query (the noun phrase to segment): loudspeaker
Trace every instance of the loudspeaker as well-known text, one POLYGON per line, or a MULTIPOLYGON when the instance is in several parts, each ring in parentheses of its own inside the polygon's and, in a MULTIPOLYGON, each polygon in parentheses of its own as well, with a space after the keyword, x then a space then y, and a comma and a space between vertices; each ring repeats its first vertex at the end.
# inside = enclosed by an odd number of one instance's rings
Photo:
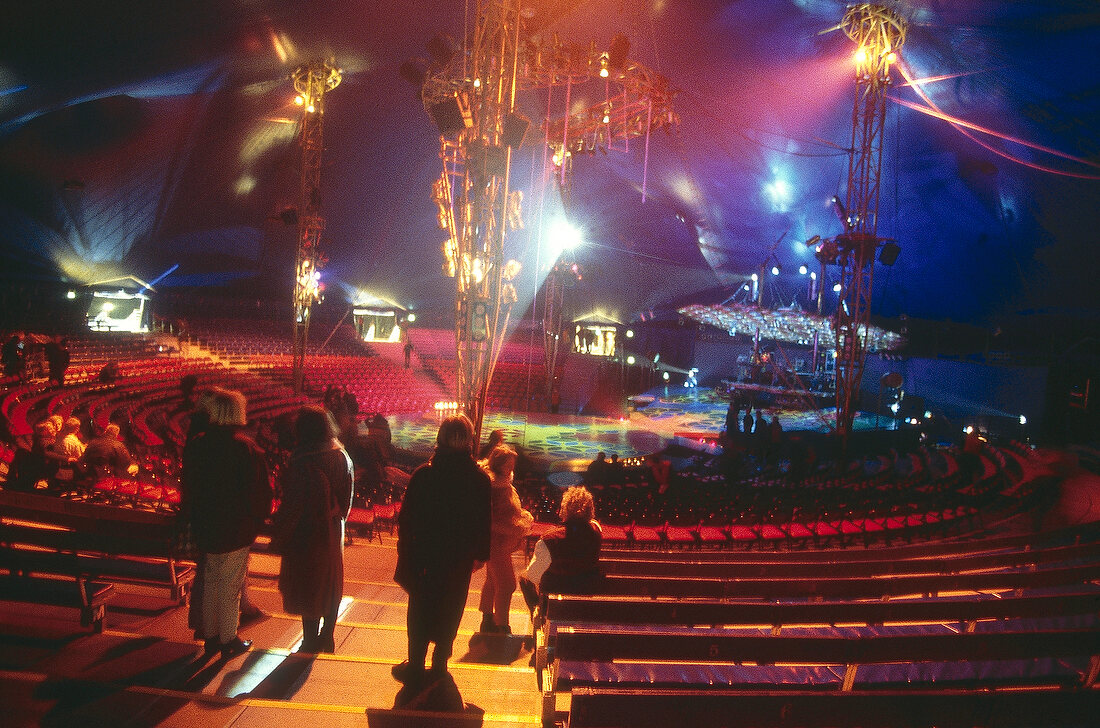
POLYGON ((512 113, 507 116, 504 122, 503 129, 503 141, 505 145, 514 149, 519 149, 530 124, 530 120, 519 114, 512 113))
POLYGON ((886 242, 882 247, 879 254, 879 262, 885 265, 890 266, 894 265, 900 253, 900 246, 892 242, 886 242))
POLYGON ((430 105, 429 114, 436 125, 441 135, 456 134, 472 126, 472 117, 467 98, 456 96, 430 105))

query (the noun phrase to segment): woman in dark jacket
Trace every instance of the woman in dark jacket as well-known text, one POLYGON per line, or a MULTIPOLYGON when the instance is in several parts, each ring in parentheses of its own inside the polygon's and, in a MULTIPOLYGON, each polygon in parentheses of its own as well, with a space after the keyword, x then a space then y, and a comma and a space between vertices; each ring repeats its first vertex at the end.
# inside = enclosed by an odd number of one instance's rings
POLYGON ((209 428, 185 447, 183 457, 183 488, 181 492, 181 515, 190 519, 193 537, 203 560, 203 587, 199 636, 205 640, 205 653, 221 652, 224 658, 248 651, 252 642, 237 637, 239 622, 239 599, 247 568, 249 549, 271 509, 272 493, 269 471, 262 451, 240 428, 246 424, 246 398, 239 392, 219 389, 212 401, 209 428))
POLYGON ((472 458, 475 444, 472 422, 463 414, 444 419, 437 434, 437 448, 431 461, 419 467, 412 475, 399 516, 398 557, 394 580, 409 594, 407 621, 409 660, 393 668, 394 677, 404 683, 414 683, 423 678, 428 642, 434 643, 431 670, 437 676, 444 675, 466 601, 474 563, 487 561, 490 555, 491 489, 489 477, 472 458))
POLYGON ((296 423, 297 444, 282 478, 282 501, 274 519, 273 541, 282 556, 279 579, 279 587, 286 613, 301 615, 303 627, 302 652, 331 652, 335 651, 334 630, 343 591, 343 562, 344 524, 350 512, 353 493, 353 469, 350 457, 336 438, 336 427, 330 415, 321 407, 307 406, 299 410, 296 423))

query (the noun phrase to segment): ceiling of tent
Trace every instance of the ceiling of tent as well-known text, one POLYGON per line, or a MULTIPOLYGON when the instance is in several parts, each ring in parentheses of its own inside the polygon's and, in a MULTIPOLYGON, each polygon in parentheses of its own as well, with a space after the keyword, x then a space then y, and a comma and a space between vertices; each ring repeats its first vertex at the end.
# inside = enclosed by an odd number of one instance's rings
MULTIPOLYGON (((407 59, 426 56, 425 43, 441 32, 460 38, 472 0, 220 0, 144 2, 27 2, 8 8, 0 40, 0 254, 7 271, 85 281, 129 273, 164 287, 213 286, 289 293, 296 234, 279 216, 296 202, 299 158, 291 71, 309 60, 330 57, 345 70, 342 84, 326 99, 322 181, 327 297, 349 299, 361 290, 409 309, 447 308, 453 299, 453 280, 444 277, 431 183, 440 174, 438 135, 414 88, 397 71, 407 59)), ((837 27, 847 6, 835 0, 556 0, 558 19, 548 29, 564 40, 606 48, 617 33, 631 40, 630 57, 667 77, 675 88, 679 129, 633 140, 628 150, 577 156, 566 206, 546 179, 540 128, 548 114, 561 118, 564 89, 523 92, 518 104, 533 126, 515 160, 512 186, 524 192, 524 229, 509 235, 507 253, 525 264, 517 285, 522 303, 531 301, 549 261, 538 231, 552 215, 565 214, 586 239, 575 255, 585 274, 566 298, 576 316, 597 311, 621 319, 674 304, 727 299, 762 265, 779 264, 780 276, 766 276, 766 305, 808 304, 800 264, 817 267, 806 239, 842 232, 831 198, 845 193, 854 91, 851 41, 837 27)), ((876 269, 873 313, 988 323, 1010 313, 1057 310, 1095 317, 1098 299, 1091 269, 1100 191, 1100 79, 1094 67, 1100 40, 1100 9, 1091 0, 916 0, 895 5, 910 24, 900 66, 922 83, 910 85, 895 71, 884 132, 878 233, 902 247, 896 265, 876 269)), ((577 88, 572 103, 603 92, 577 88)))

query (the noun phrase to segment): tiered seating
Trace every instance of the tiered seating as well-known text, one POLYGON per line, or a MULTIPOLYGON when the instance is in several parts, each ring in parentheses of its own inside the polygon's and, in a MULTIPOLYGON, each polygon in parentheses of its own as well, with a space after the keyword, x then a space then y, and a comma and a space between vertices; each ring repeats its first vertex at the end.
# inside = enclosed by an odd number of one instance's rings
MULTIPOLYGON (((607 585, 598 596, 549 596, 535 657, 544 693, 544 724, 557 719, 557 693, 572 691, 569 725, 668 725, 674 720, 668 696, 675 694, 683 711, 675 718, 696 725, 825 725, 825 721, 781 722, 778 715, 758 723, 743 719, 733 695, 751 705, 774 704, 776 690, 784 691, 786 709, 814 702, 823 690, 852 698, 836 702, 835 710, 861 710, 858 697, 870 691, 901 697, 920 695, 929 704, 959 692, 977 704, 989 693, 1033 696, 1038 702, 1053 687, 1072 700, 1092 687, 1100 670, 1099 592, 1094 583, 1100 564, 1100 532, 1095 525, 1048 534, 852 551, 809 550, 770 554, 702 553, 690 560, 673 552, 604 552, 607 585), (734 710, 733 716, 694 709, 694 700, 734 710), (665 722, 654 722, 644 713, 652 707, 665 722)), ((938 716, 928 724, 954 724, 947 714, 938 716)), ((1030 713, 1037 704, 1025 700, 1020 708, 1030 713)))

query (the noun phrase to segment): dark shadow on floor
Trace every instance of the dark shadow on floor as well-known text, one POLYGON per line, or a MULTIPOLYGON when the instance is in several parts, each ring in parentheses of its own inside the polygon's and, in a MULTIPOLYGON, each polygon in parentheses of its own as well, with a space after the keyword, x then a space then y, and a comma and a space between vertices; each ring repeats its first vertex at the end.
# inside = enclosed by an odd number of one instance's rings
POLYGON ((521 635, 479 633, 471 635, 467 653, 459 658, 457 662, 503 665, 509 665, 515 662, 524 655, 527 636, 521 635))
POLYGON ((394 709, 389 711, 372 709, 367 710, 368 724, 372 728, 402 728, 454 726, 458 728, 476 728, 483 724, 484 710, 478 706, 464 702, 452 676, 448 673, 433 680, 428 673, 423 680, 403 686, 395 698, 394 709))

